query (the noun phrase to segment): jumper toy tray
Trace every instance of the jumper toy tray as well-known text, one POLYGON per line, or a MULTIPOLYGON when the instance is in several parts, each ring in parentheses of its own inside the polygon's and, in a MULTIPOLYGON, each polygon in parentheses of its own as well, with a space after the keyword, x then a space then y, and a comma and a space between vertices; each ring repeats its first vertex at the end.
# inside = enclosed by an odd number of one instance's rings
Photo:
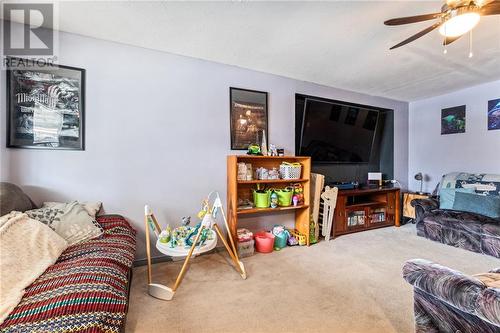
MULTIPOLYGON (((161 243, 158 239, 156 243, 156 248, 163 254, 174 257, 186 257, 190 251, 190 247, 181 246, 177 246, 173 248, 167 243, 161 243)), ((214 232, 214 238, 210 240, 206 240, 204 244, 200 247, 201 246, 196 246, 191 256, 196 256, 203 253, 207 252, 215 248, 217 244, 217 236, 214 232)))
POLYGON ((235 244, 230 232, 220 197, 217 191, 212 191, 203 202, 203 207, 197 216, 202 220, 194 228, 188 227, 179 227, 174 230, 174 237, 168 227, 164 232, 164 236, 158 221, 147 204, 145 207, 145 214, 144 218, 146 239, 148 289, 148 293, 152 296, 164 300, 171 300, 180 284, 187 270, 190 259, 199 254, 212 250, 217 244, 217 240, 220 239, 231 258, 236 269, 243 279, 246 279, 246 273, 244 265, 239 259, 235 244), (156 248, 162 253, 174 257, 185 257, 182 267, 172 288, 170 288, 162 284, 152 283, 152 272, 150 240, 151 239, 150 228, 153 232, 153 235, 157 237, 156 248), (226 229, 228 233, 229 244, 216 222, 217 217, 222 217, 226 229), (167 240, 161 243, 160 239, 167 240), (181 237, 177 238, 180 233, 181 237), (180 239, 181 243, 177 243, 180 239), (189 243, 189 247, 185 246, 189 243))

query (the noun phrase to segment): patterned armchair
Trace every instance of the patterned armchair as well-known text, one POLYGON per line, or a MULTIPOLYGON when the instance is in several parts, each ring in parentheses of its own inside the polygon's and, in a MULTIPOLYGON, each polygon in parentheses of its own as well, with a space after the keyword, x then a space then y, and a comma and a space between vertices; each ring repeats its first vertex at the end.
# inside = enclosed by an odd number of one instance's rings
MULTIPOLYGON (((434 198, 413 200, 411 204, 415 207, 417 235, 445 244, 500 258, 500 218, 493 218, 474 212, 469 212, 451 209, 440 209, 440 198, 434 198)), ((444 188, 460 189, 474 186, 478 189, 473 197, 482 199, 499 197, 500 175, 474 175, 463 173, 453 173, 444 176, 440 188, 440 195, 444 188)))
POLYGON ((421 259, 407 261, 403 267, 403 278, 414 287, 415 332, 420 333, 461 333, 471 332, 494 333, 500 332, 500 268, 484 274, 479 274, 471 277, 443 266, 421 259))

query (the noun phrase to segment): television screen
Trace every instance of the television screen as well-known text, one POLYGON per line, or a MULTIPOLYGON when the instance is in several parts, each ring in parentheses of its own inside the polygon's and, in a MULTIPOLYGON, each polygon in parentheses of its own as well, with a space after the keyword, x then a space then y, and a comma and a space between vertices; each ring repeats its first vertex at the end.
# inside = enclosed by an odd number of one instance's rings
POLYGON ((311 156, 312 161, 326 163, 369 163, 378 122, 379 116, 379 111, 367 108, 345 105, 307 98, 305 102, 300 145, 300 154, 304 156, 311 156))

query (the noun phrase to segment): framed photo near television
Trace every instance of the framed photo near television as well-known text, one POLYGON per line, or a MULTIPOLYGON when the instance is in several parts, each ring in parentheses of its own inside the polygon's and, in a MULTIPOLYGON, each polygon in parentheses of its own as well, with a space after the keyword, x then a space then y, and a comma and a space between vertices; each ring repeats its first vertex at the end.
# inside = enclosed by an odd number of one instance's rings
POLYGON ((19 67, 7 70, 7 147, 70 150, 84 150, 85 102, 85 69, 59 65, 54 65, 43 69, 35 67, 19 67))
POLYGON ((230 87, 230 124, 231 150, 247 150, 249 145, 253 143, 261 144, 263 132, 265 134, 267 143, 268 127, 268 93, 266 92, 230 87))

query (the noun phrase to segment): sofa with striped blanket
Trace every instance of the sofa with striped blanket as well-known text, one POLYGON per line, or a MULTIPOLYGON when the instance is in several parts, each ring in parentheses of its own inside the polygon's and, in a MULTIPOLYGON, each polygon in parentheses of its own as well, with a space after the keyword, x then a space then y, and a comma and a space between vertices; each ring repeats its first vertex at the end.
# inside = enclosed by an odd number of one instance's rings
POLYGON ((55 264, 51 266, 28 287, 21 301, 0 326, 0 333, 13 332, 121 332, 124 327, 128 303, 128 293, 131 276, 131 269, 134 258, 136 244, 135 231, 124 218, 118 215, 97 216, 97 222, 104 228, 104 235, 69 247, 64 251, 55 264))

